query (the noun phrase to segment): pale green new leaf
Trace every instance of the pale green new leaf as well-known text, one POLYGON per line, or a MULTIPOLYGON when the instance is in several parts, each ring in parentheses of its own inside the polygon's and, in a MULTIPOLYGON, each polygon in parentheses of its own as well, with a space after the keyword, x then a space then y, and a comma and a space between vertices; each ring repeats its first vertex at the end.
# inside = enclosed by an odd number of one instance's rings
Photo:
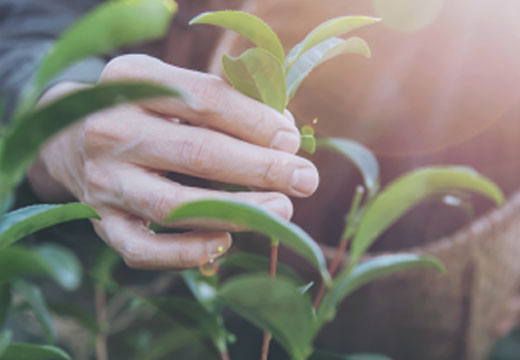
POLYGON ((316 147, 317 143, 316 139, 314 135, 310 135, 302 134, 301 137, 301 144, 300 149, 312 154, 316 151, 316 147))
POLYGON ((49 53, 42 61, 37 71, 34 83, 29 95, 25 110, 33 106, 33 99, 38 96, 48 82, 66 68, 87 57, 106 53, 121 47, 162 37, 167 31, 172 17, 178 8, 173 0, 121 0, 107 3, 99 6, 82 18, 63 34, 49 53))
POLYGON ((35 110, 22 116, 9 130, 4 139, 2 148, 0 148, 0 202, 22 178, 25 170, 32 162, 40 147, 47 139, 75 121, 95 112, 120 104, 137 100, 170 96, 179 97, 180 93, 172 88, 149 83, 137 82, 130 82, 126 83, 106 83, 83 89, 66 95, 35 110))
POLYGON ((166 217, 165 222, 169 222, 177 220, 200 218, 198 219, 217 219, 249 229, 260 233, 270 238, 279 240, 282 244, 287 246, 313 264, 319 271, 326 283, 330 280, 323 253, 314 240, 300 228, 296 225, 285 220, 259 207, 240 202, 221 200, 200 200, 183 205, 174 210, 170 215, 166 217))
POLYGON ((12 286, 14 291, 27 303, 34 313, 36 318, 40 324, 46 337, 47 343, 54 343, 55 337, 54 329, 50 314, 43 296, 40 289, 35 285, 20 280, 13 282, 12 286))
POLYGON ((0 249, 8 246, 25 236, 47 227, 67 221, 79 219, 90 218, 100 219, 99 215, 89 206, 81 203, 71 203, 63 205, 54 205, 46 204, 29 206, 7 213, 0 217, 0 249))
POLYGON ((8 330, 4 330, 0 335, 0 360, 2 355, 3 355, 10 343, 12 338, 12 332, 8 330))
POLYGON ((20 343, 11 343, 7 348, 3 355, 0 358, 0 360, 73 360, 67 353, 60 349, 56 347, 47 345, 39 345, 20 343))
POLYGON ((373 153, 367 148, 361 144, 352 140, 337 138, 323 138, 317 140, 317 148, 335 152, 343 156, 351 162, 361 173, 365 186, 368 190, 369 198, 375 195, 379 189, 380 179, 380 174, 378 162, 373 153))
POLYGON ((358 230, 352 244, 349 266, 355 266, 363 254, 381 234, 404 214, 424 199, 433 194, 454 189, 471 191, 487 197, 498 204, 503 204, 504 197, 498 186, 490 180, 482 176, 472 169, 465 167, 450 166, 444 167, 437 166, 419 169, 404 175, 393 182, 377 195, 365 210, 360 220, 358 230))
POLYGON ((378 22, 380 19, 371 17, 361 16, 344 16, 331 19, 325 22, 320 25, 307 35, 305 39, 293 48, 287 57, 284 70, 289 71, 301 55, 318 44, 335 36, 342 35, 362 27, 378 22))
POLYGON ((226 10, 228 11, 206 12, 201 14, 190 21, 190 24, 208 24, 223 27, 234 31, 250 40, 255 45, 269 52, 277 59, 280 64, 283 64, 285 57, 284 51, 281 43, 279 39, 272 29, 263 21, 256 16, 240 11, 236 11, 226 10))
POLYGON ((291 282, 282 278, 271 278, 267 275, 246 275, 233 278, 224 284, 219 291, 219 295, 232 310, 256 326, 271 333, 274 339, 278 341, 290 355, 293 360, 303 360, 310 355, 313 329, 315 322, 314 311, 309 296, 303 293, 291 282))
POLYGON ((254 48, 246 51, 239 57, 233 58, 225 54, 222 59, 223 70, 234 88, 246 95, 264 103, 283 113, 286 105, 286 91, 285 76, 281 65, 273 55, 264 49, 258 48, 254 48))
POLYGON ((344 54, 359 54, 369 58, 371 55, 369 46, 363 39, 356 37, 352 37, 346 40, 335 37, 333 37, 316 45, 301 55, 287 73, 286 81, 287 93, 287 98, 290 99, 295 95, 298 88, 305 78, 317 67, 323 63, 337 56, 344 54))
POLYGON ((352 271, 350 267, 345 267, 335 278, 332 285, 325 295, 320 305, 318 312, 318 323, 322 326, 324 322, 332 318, 336 308, 346 297, 359 288, 366 284, 388 275, 398 272, 416 268, 429 268, 445 272, 445 268, 441 261, 431 256, 423 256, 415 254, 403 254, 382 255, 368 260, 355 267, 352 271))

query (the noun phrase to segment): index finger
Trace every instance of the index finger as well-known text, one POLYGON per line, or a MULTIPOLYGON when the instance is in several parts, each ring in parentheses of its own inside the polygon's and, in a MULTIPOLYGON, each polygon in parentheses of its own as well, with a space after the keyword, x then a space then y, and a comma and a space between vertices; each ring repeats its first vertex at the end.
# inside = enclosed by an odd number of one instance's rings
POLYGON ((296 154, 300 145, 300 135, 289 114, 282 114, 267 106, 238 92, 216 76, 200 72, 184 69, 170 65, 159 60, 145 55, 125 55, 112 60, 106 67, 101 80, 129 79, 150 81, 179 87, 188 93, 189 98, 188 102, 180 102, 175 99, 164 99, 145 102, 144 106, 155 112, 168 116, 181 118, 195 125, 207 126, 254 144, 296 154))

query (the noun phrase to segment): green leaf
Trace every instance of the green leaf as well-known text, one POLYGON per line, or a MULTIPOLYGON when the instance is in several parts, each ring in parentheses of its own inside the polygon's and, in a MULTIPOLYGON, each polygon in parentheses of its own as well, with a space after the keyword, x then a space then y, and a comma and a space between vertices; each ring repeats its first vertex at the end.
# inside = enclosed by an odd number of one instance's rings
POLYGON ((87 310, 73 303, 50 302, 48 305, 49 310, 53 313, 58 315, 61 317, 65 317, 69 318, 73 320, 80 325, 86 330, 93 336, 97 335, 100 330, 94 315, 90 314, 87 310))
POLYGON ((382 233, 405 213, 418 203, 432 194, 453 189, 472 191, 487 197, 498 204, 503 204, 504 196, 496 184, 467 167, 427 167, 406 174, 393 182, 377 195, 365 210, 360 220, 358 230, 352 244, 351 255, 349 267, 355 266, 363 254, 382 233))
POLYGON ((387 356, 376 354, 361 354, 347 355, 343 355, 322 351, 316 350, 308 360, 393 360, 387 356))
POLYGON ((12 337, 12 332, 8 330, 1 332, 0 335, 0 359, 5 352, 11 341, 12 337))
POLYGON ((53 346, 43 345, 39 345, 20 343, 11 343, 7 348, 3 355, 0 358, 0 360, 73 360, 70 356, 62 350, 58 348, 53 346))
POLYGON ((19 209, 3 215, 0 219, 0 249, 8 246, 25 236, 47 227, 67 221, 79 219, 90 218, 100 219, 99 215, 89 206, 81 203, 72 203, 63 205, 51 205, 47 204, 30 206, 19 209))
POLYGON ((380 179, 379 167, 377 159, 370 150, 361 144, 352 140, 337 138, 324 138, 317 141, 317 148, 335 152, 343 156, 351 162, 361 173, 365 186, 368 190, 369 198, 375 195, 379 189, 380 179))
POLYGON ((218 294, 232 310, 256 326, 271 333, 274 338, 279 342, 290 355, 292 359, 299 360, 305 359, 311 353, 312 334, 314 323, 314 311, 309 296, 304 294, 291 282, 282 278, 271 278, 266 275, 246 275, 233 278, 224 284, 218 294))
POLYGON ((307 37, 293 48, 287 57, 286 62, 286 71, 289 71, 302 54, 322 42, 335 36, 338 36, 368 25, 372 24, 381 20, 376 18, 363 16, 344 16, 328 20, 320 25, 307 35, 307 37))
POLYGON ((363 55, 368 58, 371 56, 369 45, 363 39, 356 37, 349 38, 347 41, 336 37, 333 37, 316 45, 301 55, 287 73, 286 81, 287 93, 287 98, 290 99, 295 95, 298 88, 303 81, 316 67, 329 60, 337 56, 344 54, 358 54, 363 55))
POLYGON ((22 179, 24 171, 30 164, 37 153, 40 146, 49 138, 73 122, 93 113, 122 103, 155 97, 173 96, 178 97, 180 93, 170 88, 149 83, 134 82, 126 83, 106 83, 87 88, 71 93, 41 107, 30 113, 24 115, 9 130, 0 149, 0 200, 5 198, 6 194, 22 179))
POLYGON ((166 298, 160 298, 150 299, 149 303, 155 306, 164 314, 173 318, 184 318, 193 322, 210 337, 214 345, 218 351, 225 351, 227 347, 227 340, 228 334, 222 323, 217 317, 210 313, 200 304, 190 299, 178 297, 170 297, 166 298))
POLYGON ((11 295, 10 286, 9 286, 5 284, 0 287, 0 329, 4 325, 7 318, 9 316, 9 312, 11 308, 11 302, 12 300, 11 295))
MULTIPOLYGON (((15 200, 14 192, 10 192, 12 193, 7 194, 5 198, 0 205, 0 220, 4 213, 8 211, 13 207, 15 200)), ((0 149, 2 145, 1 142, 1 138, 0 140, 0 149)), ((1 198, 0 200, 1 202, 1 198)))
POLYGON ((308 135, 302 134, 301 137, 301 144, 300 149, 301 149, 306 152, 312 154, 316 151, 316 143, 317 145, 316 138, 312 135, 308 135))
POLYGON ((245 227, 249 229, 260 233, 272 239, 277 239, 283 244, 287 246, 313 264, 319 271, 321 275, 326 282, 330 282, 330 277, 327 270, 324 256, 321 250, 314 240, 300 228, 296 225, 285 220, 259 207, 240 202, 221 200, 202 200, 185 204, 176 209, 166 217, 165 222, 177 220, 197 218, 206 218, 222 220, 234 224, 245 227))
POLYGON ((263 21, 257 17, 241 11, 231 11, 206 12, 199 15, 190 21, 190 24, 207 24, 219 26, 232 30, 247 38, 257 46, 269 52, 277 59, 280 64, 283 64, 285 57, 284 51, 280 40, 270 27, 263 21))
POLYGON ((41 259, 47 264, 47 268, 50 276, 54 278, 62 287, 68 290, 74 290, 78 288, 81 283, 82 277, 82 266, 76 254, 68 248, 54 244, 48 243, 34 248, 41 259))
MULTIPOLYGON (((245 270, 265 272, 265 273, 269 273, 270 259, 264 256, 243 252, 238 252, 222 258, 219 263, 221 267, 237 267, 245 270)), ((282 263, 278 262, 277 265, 277 276, 281 276, 286 278, 299 285, 303 285, 304 283, 303 279, 290 267, 282 263)))
POLYGON ((19 277, 31 275, 42 276, 49 276, 64 288, 70 290, 75 289, 78 285, 81 279, 81 268, 78 260, 74 253, 67 249, 54 245, 46 245, 34 250, 13 246, 0 250, 0 284, 4 284, 19 277))
POLYGON ((55 337, 53 324, 45 301, 39 287, 29 283, 19 280, 12 283, 13 290, 20 295, 33 311, 36 318, 42 327, 48 343, 54 343, 55 337))
POLYGON ((275 57, 266 50, 259 48, 254 48, 246 51, 238 57, 234 58, 224 54, 222 60, 223 70, 234 88, 246 95, 264 103, 282 113, 284 112, 286 104, 286 89, 285 76, 281 65, 275 57))
POLYGON ((168 30, 171 19, 177 8, 176 2, 169 0, 126 0, 110 2, 97 7, 81 19, 65 32, 57 42, 54 47, 42 61, 37 71, 33 86, 28 96, 30 103, 26 106, 30 108, 34 105, 32 100, 40 95, 46 84, 63 70, 74 63, 87 57, 106 53, 121 47, 162 37, 168 30))
POLYGON ((366 284, 388 275, 405 270, 419 268, 429 268, 437 270, 441 272, 445 272, 445 268, 441 261, 432 256, 422 256, 414 254, 393 254, 379 256, 368 260, 355 267, 353 271, 347 266, 340 272, 334 280, 332 285, 325 295, 320 305, 318 312, 318 316, 320 327, 325 321, 333 319, 336 307, 349 295, 356 290, 366 284))

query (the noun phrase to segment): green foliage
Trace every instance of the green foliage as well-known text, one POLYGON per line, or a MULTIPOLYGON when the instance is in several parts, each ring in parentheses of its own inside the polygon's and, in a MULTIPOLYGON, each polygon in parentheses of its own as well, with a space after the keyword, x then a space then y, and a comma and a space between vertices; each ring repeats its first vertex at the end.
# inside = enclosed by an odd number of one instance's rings
POLYGON ((281 65, 278 61, 272 54, 265 50, 260 48, 255 48, 246 51, 240 56, 235 58, 225 55, 222 60, 223 68, 226 75, 234 87, 246 95, 260 101, 283 114, 286 104, 286 86, 284 73, 281 65))
POLYGON ((244 203, 234 201, 218 200, 202 200, 189 203, 181 206, 174 210, 164 221, 169 222, 177 220, 197 218, 202 219, 216 219, 225 221, 260 233, 272 239, 279 240, 282 244, 287 246, 313 264, 318 270, 325 281, 329 281, 329 275, 326 268, 325 259, 318 245, 299 227, 259 207, 244 203))
POLYGON ((503 194, 495 184, 470 168, 462 167, 431 167, 420 169, 407 174, 396 180, 380 192, 367 207, 361 217, 358 230, 353 240, 350 267, 355 266, 363 254, 379 235, 414 206, 432 194, 454 189, 473 191, 489 198, 498 204, 502 204, 504 200, 503 194))
POLYGON ((231 309, 255 325, 270 332, 291 356, 295 360, 306 359, 310 353, 313 331, 315 320, 313 307, 309 297, 302 294, 292 282, 282 278, 271 279, 265 275, 244 275, 232 279, 225 283, 219 291, 219 295, 231 309))
POLYGON ((315 351, 309 360, 391 360, 390 358, 382 355, 376 354, 365 354, 345 355, 341 355, 328 352, 320 351, 315 351))
POLYGON ((347 40, 333 37, 318 44, 301 55, 291 67, 287 74, 287 99, 293 98, 300 85, 303 81, 316 67, 329 60, 339 55, 346 54, 359 54, 369 58, 371 54, 369 46, 363 39, 356 37, 352 37, 347 40))
POLYGON ((37 153, 40 146, 49 138, 71 123, 97 111, 116 105, 132 101, 156 97, 172 96, 176 97, 181 95, 176 90, 162 86, 137 82, 111 83, 101 84, 71 93, 22 116, 15 124, 9 128, 7 133, 0 143, 0 185, 0 200, 4 199, 7 194, 22 178, 25 170, 30 165, 37 153))
POLYGON ((79 203, 72 203, 63 205, 35 205, 22 208, 3 215, 0 219, 0 249, 7 247, 23 237, 44 228, 60 223, 72 220, 87 218, 95 218, 100 219, 99 215, 89 206, 79 203))
POLYGON ((11 341, 12 336, 12 332, 10 331, 4 331, 0 333, 0 358, 1 360, 2 356, 6 350, 9 345, 11 341))
POLYGON ((40 289, 36 286, 27 282, 20 280, 13 282, 13 290, 27 303, 34 313, 36 318, 42 327, 48 343, 54 343, 55 337, 54 328, 51 319, 50 314, 43 296, 40 289))
POLYGON ((218 11, 216 12, 210 12, 202 13, 189 22, 192 24, 208 24, 215 25, 230 29, 240 34, 248 39, 254 44, 270 53, 277 59, 279 63, 283 63, 285 56, 284 51, 279 39, 272 29, 263 21, 257 17, 247 13, 239 11, 218 11))
POLYGON ((382 255, 366 261, 355 267, 351 272, 349 267, 344 268, 336 277, 332 285, 323 300, 318 311, 318 322, 319 326, 323 325, 325 321, 332 320, 337 306, 350 294, 367 283, 372 282, 382 277, 406 270, 417 268, 429 268, 445 272, 444 265, 436 258, 429 256, 422 256, 414 254, 403 254, 382 255))
POLYGON ((62 350, 58 348, 53 346, 43 345, 38 345, 18 343, 11 343, 0 358, 0 360, 73 360, 70 356, 62 350))
POLYGON ((41 62, 32 85, 27 92, 22 104, 19 114, 29 110, 34 106, 36 100, 49 82, 64 69, 87 57, 107 53, 118 48, 147 40, 159 38, 167 31, 172 17, 178 8, 173 0, 125 0, 107 3, 97 7, 64 33, 49 53, 41 62))
POLYGON ((305 39, 293 48, 287 57, 285 65, 288 72, 296 62, 306 51, 327 40, 333 37, 343 35, 357 29, 377 22, 379 19, 370 17, 360 16, 345 16, 328 20, 320 25, 308 34, 305 39))
POLYGON ((76 288, 81 280, 81 267, 77 258, 70 250, 52 245, 44 245, 43 251, 36 249, 30 249, 19 247, 9 247, 0 251, 0 284, 4 284, 22 276, 26 276, 30 275, 37 276, 46 276, 51 278, 64 288, 71 290, 76 288))

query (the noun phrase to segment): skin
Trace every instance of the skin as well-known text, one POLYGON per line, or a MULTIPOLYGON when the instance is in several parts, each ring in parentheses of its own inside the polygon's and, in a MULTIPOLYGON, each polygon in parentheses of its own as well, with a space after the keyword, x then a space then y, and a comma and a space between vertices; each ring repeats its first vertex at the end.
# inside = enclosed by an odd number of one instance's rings
MULTIPOLYGON (((59 201, 71 196, 94 207, 102 217, 102 221, 92 220, 96 233, 120 254, 130 267, 146 269, 179 269, 197 266, 225 253, 231 245, 230 225, 202 221, 167 225, 162 221, 169 212, 184 203, 205 198, 237 200, 261 206, 286 219, 291 219, 293 209, 289 196, 306 197, 315 192, 319 182, 318 172, 311 162, 295 155, 300 145, 299 134, 291 114, 287 112, 283 115, 272 109, 239 93, 215 76, 171 66, 157 59, 143 55, 126 55, 115 58, 107 64, 99 81, 145 80, 173 86, 188 93, 187 102, 169 98, 125 105, 94 114, 73 125, 49 141, 42 149, 39 157, 29 172, 29 180, 36 194, 46 201, 59 201), (260 191, 234 193, 187 186, 164 177, 168 171, 206 179, 251 187, 260 191), (149 222, 196 230, 180 234, 155 234, 148 229, 149 222)), ((44 103, 87 85, 69 82, 55 85, 40 100, 44 103)))

